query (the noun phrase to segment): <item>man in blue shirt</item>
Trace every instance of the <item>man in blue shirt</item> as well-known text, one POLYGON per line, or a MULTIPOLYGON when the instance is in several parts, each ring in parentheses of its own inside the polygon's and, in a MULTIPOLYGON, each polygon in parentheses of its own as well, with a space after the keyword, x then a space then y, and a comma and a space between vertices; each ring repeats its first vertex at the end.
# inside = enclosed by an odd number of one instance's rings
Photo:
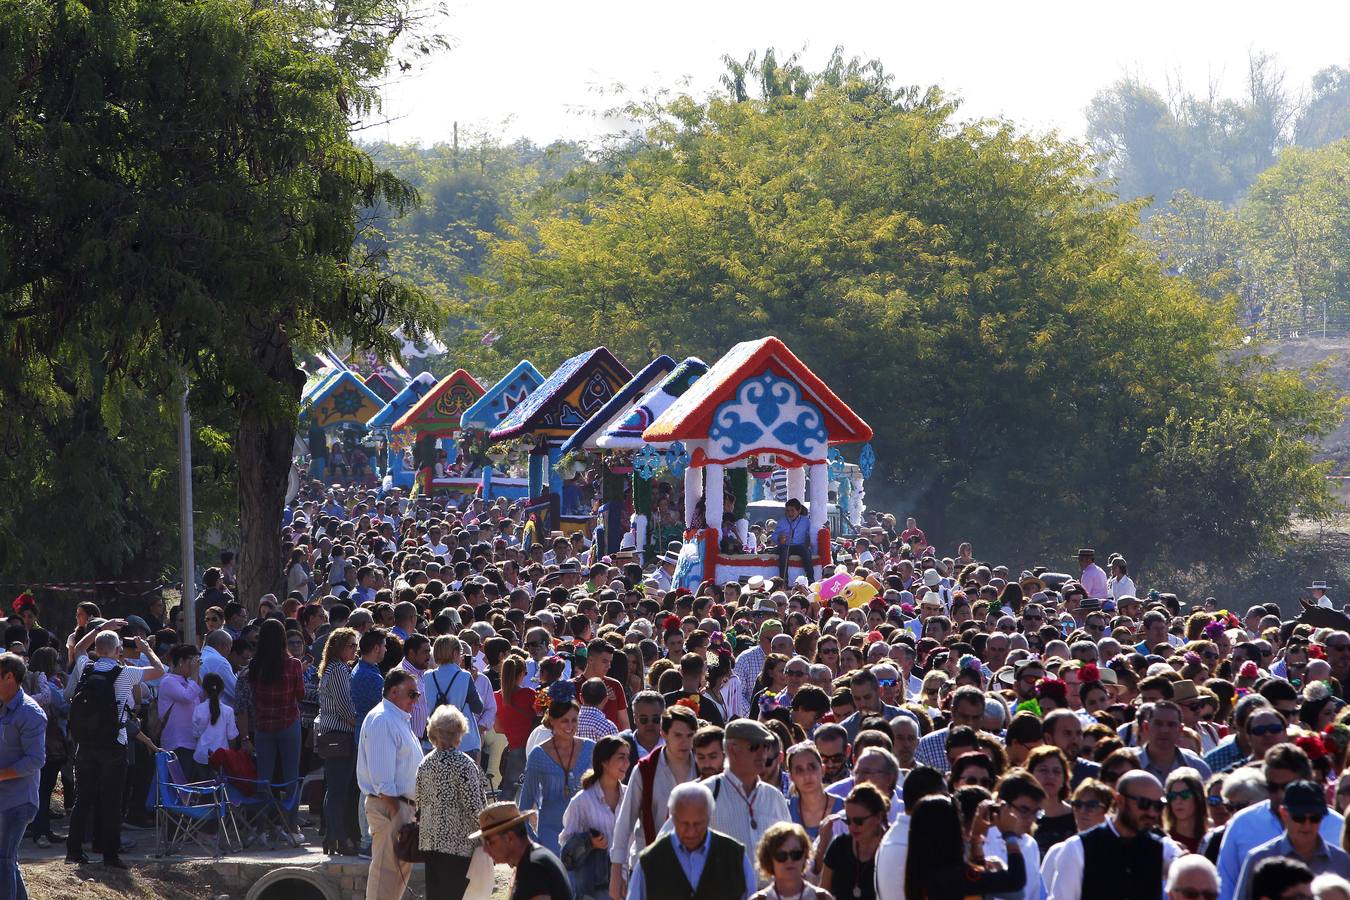
POLYGON ((1304 864, 1316 875, 1329 873, 1350 878, 1350 854, 1323 838, 1320 833, 1320 826, 1328 811, 1323 787, 1311 781, 1296 781, 1286 787, 1278 812, 1284 830, 1281 835, 1257 846, 1245 859, 1234 894, 1235 900, 1247 900, 1252 897, 1252 881, 1257 866, 1265 859, 1277 856, 1293 858, 1304 864))
POLYGON ((383 701, 384 677, 380 669, 386 650, 386 632, 380 628, 373 628, 361 636, 359 643, 360 657, 350 676, 350 684, 355 716, 354 740, 359 743, 360 731, 365 715, 383 701))
POLYGON ((808 581, 814 581, 813 554, 811 548, 810 526, 802 502, 795 498, 791 498, 785 503, 785 518, 778 522, 771 537, 771 543, 776 544, 781 576, 785 582, 789 582, 788 573, 790 556, 797 556, 802 562, 808 581))
POLYGON ((0 655, 0 898, 27 900, 27 894, 19 868, 17 855, 25 830, 37 813, 40 771, 45 761, 46 715, 38 703, 24 692, 21 685, 27 674, 26 663, 18 655, 6 652, 0 655))
MULTIPOLYGON (((1294 782, 1311 780, 1312 774, 1311 763, 1303 750, 1288 742, 1272 747, 1265 755, 1263 768, 1270 799, 1244 808, 1230 819, 1223 837, 1218 862, 1220 877, 1220 900, 1235 900, 1243 864, 1251 853, 1263 844, 1280 837, 1286 828, 1278 814, 1286 788, 1294 782)), ((1339 847, 1344 819, 1332 810, 1328 810, 1317 826, 1320 835, 1330 845, 1339 847)))

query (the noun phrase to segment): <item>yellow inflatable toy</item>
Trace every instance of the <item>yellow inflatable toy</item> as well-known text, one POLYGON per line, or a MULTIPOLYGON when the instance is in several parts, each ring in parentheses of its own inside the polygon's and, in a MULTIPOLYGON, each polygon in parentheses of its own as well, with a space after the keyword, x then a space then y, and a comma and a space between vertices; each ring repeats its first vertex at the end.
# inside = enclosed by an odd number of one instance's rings
POLYGON ((840 591, 839 595, 845 599, 850 609, 855 609, 863 607, 878 594, 877 588, 871 583, 860 580, 853 580, 840 591))

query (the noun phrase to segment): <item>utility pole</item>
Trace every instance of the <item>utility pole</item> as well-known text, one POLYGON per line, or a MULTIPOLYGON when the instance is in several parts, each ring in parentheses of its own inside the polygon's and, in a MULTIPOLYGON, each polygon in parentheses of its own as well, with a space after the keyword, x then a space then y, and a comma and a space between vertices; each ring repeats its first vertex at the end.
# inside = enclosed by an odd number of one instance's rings
POLYGON ((185 631, 183 642, 193 645, 196 640, 194 530, 193 512, 191 431, 188 401, 190 387, 186 370, 183 375, 179 406, 180 506, 181 535, 180 540, 182 579, 182 595, 181 604, 184 611, 185 631))

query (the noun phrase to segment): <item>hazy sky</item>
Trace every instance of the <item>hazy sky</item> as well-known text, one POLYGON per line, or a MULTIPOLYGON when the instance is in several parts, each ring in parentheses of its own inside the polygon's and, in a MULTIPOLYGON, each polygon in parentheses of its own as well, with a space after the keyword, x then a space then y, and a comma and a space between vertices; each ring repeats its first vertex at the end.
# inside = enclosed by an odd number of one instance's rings
POLYGON ((1224 94, 1240 94, 1250 50, 1276 54, 1292 90, 1304 90, 1312 73, 1328 64, 1350 64, 1350 4, 1338 2, 1219 2, 1136 0, 1132 3, 1006 2, 767 2, 686 0, 681 3, 587 0, 568 2, 451 0, 448 29, 457 46, 428 66, 391 83, 385 90, 385 111, 392 121, 363 130, 362 139, 433 143, 450 140, 453 120, 460 123, 461 137, 479 130, 544 142, 557 138, 591 139, 616 128, 601 113, 616 104, 618 84, 631 95, 664 87, 702 94, 717 84, 723 53, 743 59, 749 50, 774 46, 782 58, 799 49, 809 69, 820 65, 837 43, 851 55, 880 58, 899 83, 937 84, 962 98, 964 117, 1002 115, 1034 128, 1081 136, 1084 108, 1097 89, 1130 72, 1157 84, 1178 76, 1195 92, 1215 81, 1224 94))

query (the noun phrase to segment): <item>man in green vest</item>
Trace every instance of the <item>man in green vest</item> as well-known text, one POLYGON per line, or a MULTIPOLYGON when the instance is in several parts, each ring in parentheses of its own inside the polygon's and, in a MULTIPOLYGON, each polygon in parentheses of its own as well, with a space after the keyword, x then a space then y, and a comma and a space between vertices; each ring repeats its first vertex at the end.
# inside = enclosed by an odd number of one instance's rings
POLYGON ((699 782, 686 782, 675 787, 670 794, 670 819, 673 829, 642 852, 630 878, 626 900, 744 900, 757 886, 746 850, 738 841, 709 828, 715 806, 715 799, 707 786, 699 782))

